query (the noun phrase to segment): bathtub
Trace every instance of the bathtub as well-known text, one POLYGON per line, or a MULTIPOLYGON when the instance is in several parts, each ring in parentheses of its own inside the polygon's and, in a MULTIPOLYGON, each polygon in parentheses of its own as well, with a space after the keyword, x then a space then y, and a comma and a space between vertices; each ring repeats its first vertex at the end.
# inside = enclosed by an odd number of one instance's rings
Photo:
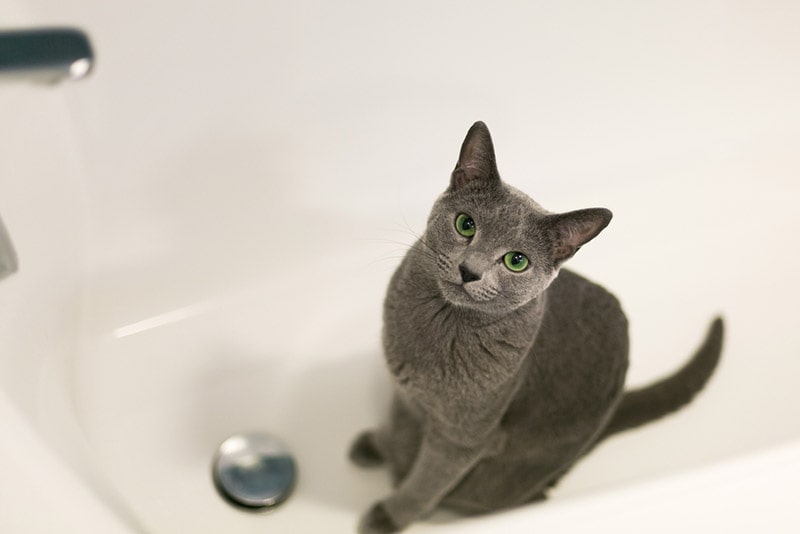
POLYGON ((75 25, 91 34, 99 63, 89 80, 61 86, 0 85, 4 120, 0 135, 0 213, 17 250, 20 271, 0 283, 1 532, 353 532, 359 515, 391 488, 385 471, 362 471, 346 461, 348 443, 361 429, 376 425, 386 413, 390 385, 380 355, 382 293, 403 252, 424 229, 427 211, 446 184, 464 134, 473 120, 485 120, 493 132, 502 177, 554 211, 604 205, 616 214, 609 228, 570 262, 572 268, 609 288, 620 298, 631 322, 631 366, 628 383, 634 387, 671 372, 690 356, 714 314, 723 314, 727 327, 722 366, 702 394, 679 414, 605 441, 558 485, 547 502, 480 518, 462 518, 438 512, 408 532, 763 532, 797 532, 800 522, 794 509, 800 473, 800 331, 797 327, 800 255, 793 249, 800 221, 797 178, 800 171, 800 36, 796 31, 800 5, 647 4, 561 3, 557 6, 408 3, 398 5, 248 2, 198 7, 193 3, 29 0, 4 4, 1 19, 10 26, 75 25), (209 467, 216 446, 229 435, 250 430, 274 432, 294 451, 301 475, 293 498, 269 514, 248 513, 232 508, 215 493, 209 467))

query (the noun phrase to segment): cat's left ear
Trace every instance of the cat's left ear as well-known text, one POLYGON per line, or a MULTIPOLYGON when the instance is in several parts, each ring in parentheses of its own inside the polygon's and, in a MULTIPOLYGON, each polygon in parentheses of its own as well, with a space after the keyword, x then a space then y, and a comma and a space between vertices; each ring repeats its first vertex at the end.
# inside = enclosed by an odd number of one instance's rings
POLYGON ((547 216, 545 220, 545 227, 551 242, 551 252, 554 262, 559 265, 571 257, 586 243, 595 237, 608 225, 612 218, 612 212, 604 208, 592 208, 547 216))
POLYGON ((494 149, 490 133, 486 125, 480 121, 473 124, 463 141, 458 161, 451 177, 450 190, 460 190, 469 184, 476 183, 484 185, 492 185, 499 184, 500 180, 496 165, 494 149))

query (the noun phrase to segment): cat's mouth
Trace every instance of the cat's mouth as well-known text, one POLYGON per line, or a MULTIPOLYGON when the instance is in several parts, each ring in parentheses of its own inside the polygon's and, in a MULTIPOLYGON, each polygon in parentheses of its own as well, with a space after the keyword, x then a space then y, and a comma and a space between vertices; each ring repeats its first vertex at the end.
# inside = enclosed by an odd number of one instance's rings
POLYGON ((474 305, 478 303, 488 302, 496 296, 497 292, 486 288, 481 284, 477 282, 457 283, 446 281, 440 281, 439 284, 442 295, 448 302, 457 305, 474 305))

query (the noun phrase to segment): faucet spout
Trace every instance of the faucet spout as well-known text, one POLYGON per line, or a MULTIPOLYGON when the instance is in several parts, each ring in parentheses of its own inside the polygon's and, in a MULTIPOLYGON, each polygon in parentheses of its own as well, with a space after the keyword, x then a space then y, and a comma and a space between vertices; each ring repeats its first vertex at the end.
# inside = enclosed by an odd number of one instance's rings
POLYGON ((38 28, 25 30, 0 31, 0 80, 6 78, 31 80, 36 82, 55 83, 64 80, 76 80, 87 76, 91 70, 94 62, 94 55, 87 35, 81 30, 70 28, 38 28))
POLYGON ((18 263, 16 254, 10 239, 1 218, 0 221, 0 280, 16 272, 18 268, 18 263))

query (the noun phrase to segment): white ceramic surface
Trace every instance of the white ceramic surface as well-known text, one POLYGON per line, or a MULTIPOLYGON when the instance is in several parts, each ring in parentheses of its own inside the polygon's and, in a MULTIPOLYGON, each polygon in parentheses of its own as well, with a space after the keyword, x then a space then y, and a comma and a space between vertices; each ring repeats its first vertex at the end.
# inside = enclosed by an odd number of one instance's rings
POLYGON ((185 532, 352 532, 359 514, 390 489, 385 472, 364 472, 346 463, 349 439, 383 417, 389 391, 380 355, 380 307, 386 283, 404 250, 424 228, 426 212, 445 185, 464 133, 479 118, 492 128, 503 178, 555 211, 602 205, 616 213, 612 225, 572 261, 573 268, 617 293, 631 318, 632 362, 629 383, 637 385, 673 370, 692 353, 714 313, 723 313, 728 327, 723 363, 708 389, 680 415, 609 440, 571 472, 545 504, 480 519, 458 520, 440 513, 409 532, 676 531, 699 532, 708 527, 792 533, 800 528, 788 496, 800 481, 800 331, 796 328, 800 255, 795 250, 800 164, 800 3, 692 2, 427 3, 236 2, 226 3, 29 0, 3 8, 10 24, 74 24, 88 30, 97 49, 98 65, 89 80, 59 87, 0 86, 0 213, 19 253, 20 271, 0 284, 0 387, 4 450, 0 495, 15 497, 0 515, 0 531, 47 532, 54 523, 39 522, 36 482, 55 475, 66 488, 50 510, 52 517, 81 518, 96 531, 185 532), (210 462, 216 446, 231 433, 261 429, 281 436, 297 455, 301 479, 293 498, 271 514, 246 514, 222 502, 211 485, 210 462))

